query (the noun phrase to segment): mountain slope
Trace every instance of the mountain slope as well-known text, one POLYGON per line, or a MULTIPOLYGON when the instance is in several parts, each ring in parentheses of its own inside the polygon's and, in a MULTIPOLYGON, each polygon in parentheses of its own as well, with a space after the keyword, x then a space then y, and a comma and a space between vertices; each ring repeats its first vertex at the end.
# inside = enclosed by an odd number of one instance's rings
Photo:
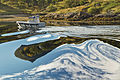
POLYGON ((90 40, 83 42, 84 43, 78 45, 72 44, 65 44, 55 49, 43 57, 37 60, 38 61, 43 63, 45 64, 41 65, 40 66, 30 70, 27 70, 21 73, 16 73, 12 75, 9 75, 1 76, 0 79, 6 80, 9 79, 21 79, 25 80, 30 79, 28 80, 46 79, 63 80, 77 80, 75 79, 82 80, 89 80, 87 79, 94 80, 119 80, 120 78, 120 71, 119 73, 120 67, 120 49, 117 48, 98 40, 90 40))

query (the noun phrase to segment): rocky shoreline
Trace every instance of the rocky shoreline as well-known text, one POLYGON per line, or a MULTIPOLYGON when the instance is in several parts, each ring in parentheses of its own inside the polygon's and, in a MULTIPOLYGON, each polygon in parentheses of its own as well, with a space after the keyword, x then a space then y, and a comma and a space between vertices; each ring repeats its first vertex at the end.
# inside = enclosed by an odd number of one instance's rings
POLYGON ((60 13, 62 14, 55 13, 51 13, 44 15, 41 16, 41 20, 44 21, 50 21, 50 23, 55 21, 56 24, 56 19, 58 23, 59 21, 59 23, 63 21, 68 23, 69 21, 71 24, 71 21, 75 23, 77 22, 78 23, 84 25, 120 25, 120 14, 97 14, 95 15, 89 14, 85 12, 73 12, 69 13, 60 13))
MULTIPOLYGON (((87 12, 72 12, 70 13, 60 13, 62 14, 54 13, 50 13, 46 14, 48 13, 42 13, 36 15, 41 15, 40 16, 40 20, 43 21, 45 21, 47 26, 51 25, 56 26, 65 26, 74 25, 72 26, 77 25, 120 25, 120 14, 96 14, 96 15, 85 13, 87 12)), ((0 22, 15 22, 19 20, 26 20, 24 21, 28 20, 28 17, 34 15, 35 15, 37 14, 21 14, 17 15, 0 15, 0 22)))

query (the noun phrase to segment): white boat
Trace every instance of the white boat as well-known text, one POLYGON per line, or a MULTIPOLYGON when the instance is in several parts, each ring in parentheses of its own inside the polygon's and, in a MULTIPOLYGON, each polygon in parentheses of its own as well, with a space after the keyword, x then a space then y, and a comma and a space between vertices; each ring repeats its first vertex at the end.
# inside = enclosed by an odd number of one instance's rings
POLYGON ((30 17, 29 16, 29 20, 27 21, 16 21, 17 25, 18 23, 18 27, 19 29, 17 30, 35 30, 45 27, 45 22, 40 22, 39 17, 38 15, 30 17))

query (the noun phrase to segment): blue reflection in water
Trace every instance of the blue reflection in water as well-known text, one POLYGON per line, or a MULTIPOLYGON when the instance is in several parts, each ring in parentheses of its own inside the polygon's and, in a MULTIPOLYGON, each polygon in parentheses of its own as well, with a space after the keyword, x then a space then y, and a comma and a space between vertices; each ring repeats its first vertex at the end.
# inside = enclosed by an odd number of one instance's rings
POLYGON ((27 30, 25 31, 18 32, 10 33, 3 34, 0 36, 9 36, 21 34, 29 33, 29 30, 27 30))
POLYGON ((38 35, 34 36, 24 39, 13 41, 5 43, 0 44, 0 73, 1 75, 5 74, 9 74, 23 71, 27 69, 30 69, 36 66, 40 65, 40 64, 36 62, 32 63, 28 61, 25 61, 16 57, 15 57, 14 53, 16 50, 18 48, 22 45, 27 45, 37 43, 46 41, 51 40, 57 39, 60 37, 56 35, 54 35, 54 36, 50 34, 47 33, 47 34, 38 35))
MULTIPOLYGON (((22 39, 14 41, 4 43, 0 44, 0 75, 9 74, 19 72, 23 72, 21 71, 27 70, 40 65, 43 62, 39 62, 43 60, 47 61, 48 59, 47 60, 44 56, 33 63, 29 62, 30 61, 25 61, 16 57, 15 57, 14 53, 18 47, 19 48, 22 45, 26 45, 42 42, 50 40, 58 39, 60 37, 61 33, 62 35, 75 36, 89 37, 91 35, 96 35, 98 37, 103 37, 107 38, 120 39, 119 37, 120 33, 120 26, 85 26, 87 27, 83 26, 73 26, 69 27, 71 26, 65 27, 56 27, 58 26, 53 27, 49 26, 51 27, 43 28, 43 30, 46 30, 52 32, 53 30, 54 34, 52 33, 53 35, 46 33, 48 34, 36 35, 31 37, 25 38, 27 39, 22 39), (118 35, 117 37, 111 36, 108 35, 118 35), (99 36, 99 34, 102 35, 107 35, 105 36, 99 36), (67 31, 68 32, 63 32, 63 31, 67 31), (60 32, 57 32, 58 31, 60 32), (55 35, 56 34, 58 35, 55 35)), ((16 35, 19 33, 15 32, 17 33, 5 34, 1 36, 4 36, 16 35)), ((53 58, 55 57, 50 57, 53 58)), ((47 55, 49 55, 48 53, 47 55)), ((58 56, 57 54, 56 56, 58 56)))

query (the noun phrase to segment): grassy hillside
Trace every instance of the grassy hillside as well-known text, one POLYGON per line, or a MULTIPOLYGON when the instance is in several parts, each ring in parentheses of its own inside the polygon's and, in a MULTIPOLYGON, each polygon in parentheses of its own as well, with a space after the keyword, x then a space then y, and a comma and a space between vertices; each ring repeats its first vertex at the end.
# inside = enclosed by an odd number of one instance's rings
POLYGON ((55 6, 57 8, 55 12, 57 13, 61 13, 76 12, 80 12, 81 11, 93 14, 97 14, 102 13, 102 14, 109 13, 116 13, 114 14, 119 13, 120 13, 120 0, 116 1, 118 0, 114 1, 116 0, 92 0, 94 1, 89 1, 82 5, 75 6, 66 8, 64 5, 66 5, 64 1, 59 2, 55 5, 52 6, 55 6))
MULTIPOLYGON (((104 24, 102 25, 109 24, 116 24, 118 25, 120 21, 120 0, 28 0, 0 0, 0 14, 19 14, 23 13, 36 14, 43 13, 41 14, 46 14, 45 16, 41 16, 41 20, 58 20, 75 21, 81 21, 81 23, 85 22, 85 21, 89 23, 87 24, 92 24, 88 22, 92 21, 96 23, 94 24, 104 24)), ((28 19, 26 17, 24 18, 22 17, 18 18, 18 17, 3 19, 2 15, 0 15, 0 21, 13 21, 20 20, 24 20, 28 19)))
POLYGON ((14 8, 5 4, 0 3, 0 14, 16 14, 20 13, 18 14, 23 13, 23 11, 19 9, 14 8))
POLYGON ((53 12, 58 13, 62 13, 75 12, 79 12, 81 11, 93 14, 97 14, 102 13, 102 14, 107 13, 120 13, 120 0, 38 0, 40 1, 36 0, 28 0, 30 1, 26 0, 1 0, 0 7, 0 13, 9 14, 20 13, 24 12, 29 13, 37 13, 42 12, 49 13, 53 12))

